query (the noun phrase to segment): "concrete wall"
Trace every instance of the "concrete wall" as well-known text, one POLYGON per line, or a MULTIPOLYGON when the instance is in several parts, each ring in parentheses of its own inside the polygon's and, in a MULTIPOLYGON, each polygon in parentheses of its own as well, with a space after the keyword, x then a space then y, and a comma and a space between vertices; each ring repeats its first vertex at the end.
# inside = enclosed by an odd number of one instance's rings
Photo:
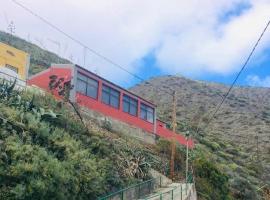
POLYGON ((112 130, 110 131, 112 131, 119 134, 130 137, 130 136, 146 143, 153 144, 157 143, 156 142, 156 137, 154 134, 144 131, 144 130, 126 123, 104 115, 99 112, 85 108, 86 107, 80 107, 81 113, 85 116, 87 120, 91 120, 98 124, 100 126, 106 128, 106 126, 112 130))

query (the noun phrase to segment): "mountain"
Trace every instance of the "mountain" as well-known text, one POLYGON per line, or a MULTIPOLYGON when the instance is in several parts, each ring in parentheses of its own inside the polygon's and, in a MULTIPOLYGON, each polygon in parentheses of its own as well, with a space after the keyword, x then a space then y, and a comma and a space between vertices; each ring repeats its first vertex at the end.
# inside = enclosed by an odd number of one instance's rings
POLYGON ((171 121, 172 103, 172 97, 167 93, 175 89, 177 97, 177 111, 178 131, 183 131, 190 130, 193 136, 197 141, 197 146, 201 146, 204 150, 208 152, 211 159, 218 164, 220 169, 229 175, 231 188, 235 198, 240 199, 257 199, 264 189, 270 186, 270 88, 234 87, 221 108, 211 122, 207 128, 206 125, 214 110, 228 90, 228 86, 220 84, 200 81, 196 81, 177 76, 163 76, 153 78, 148 81, 135 86, 130 90, 137 94, 143 96, 158 105, 158 115, 162 120, 171 121))
POLYGON ((30 69, 29 74, 32 75, 37 73, 43 70, 48 68, 53 63, 60 63, 62 64, 71 63, 70 61, 60 57, 57 55, 53 53, 43 49, 36 45, 32 43, 13 35, 0 31, 0 42, 2 42, 10 45, 16 48, 24 51, 30 54, 30 69))

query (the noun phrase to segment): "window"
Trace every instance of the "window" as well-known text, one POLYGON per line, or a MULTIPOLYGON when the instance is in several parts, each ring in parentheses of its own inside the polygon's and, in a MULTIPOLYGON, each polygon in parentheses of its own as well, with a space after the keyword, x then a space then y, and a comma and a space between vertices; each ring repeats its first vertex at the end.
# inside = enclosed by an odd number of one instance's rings
POLYGON ((142 103, 140 108, 141 110, 140 115, 141 119, 143 119, 149 122, 153 123, 154 121, 154 110, 153 108, 146 105, 142 103))
POLYGON ((97 81, 93 79, 83 75, 79 73, 78 72, 77 87, 77 91, 83 94, 93 98, 97 99, 98 91, 98 81, 97 81))
POLYGON ((123 111, 132 115, 137 116, 137 110, 138 104, 137 100, 134 99, 126 95, 124 95, 123 98, 123 111))
POLYGON ((115 108, 119 108, 119 102, 120 92, 119 92, 116 90, 112 88, 105 85, 103 85, 102 90, 102 102, 115 108))
POLYGON ((11 65, 7 64, 6 63, 5 67, 17 73, 18 75, 18 68, 15 67, 11 65))

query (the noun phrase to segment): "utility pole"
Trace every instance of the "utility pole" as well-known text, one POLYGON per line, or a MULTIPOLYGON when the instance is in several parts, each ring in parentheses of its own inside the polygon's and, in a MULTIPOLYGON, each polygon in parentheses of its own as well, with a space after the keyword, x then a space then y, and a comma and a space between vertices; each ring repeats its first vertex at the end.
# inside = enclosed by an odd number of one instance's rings
MULTIPOLYGON (((170 169, 170 176, 173 181, 174 178, 174 164, 175 158, 176 144, 176 140, 175 136, 173 136, 171 144, 171 152, 170 169)), ((176 91, 174 91, 173 94, 173 103, 172 120, 172 124, 173 132, 176 133, 176 125, 177 127, 176 118, 176 91)))
POLYGON ((257 162, 261 161, 260 160, 259 155, 259 137, 257 131, 256 133, 256 137, 255 135, 256 143, 256 148, 257 162))
POLYGON ((186 135, 186 187, 187 189, 188 179, 188 167, 189 153, 189 146, 188 148, 189 142, 189 131, 186 135))
POLYGON ((12 44, 11 43, 12 38, 15 33, 15 25, 13 21, 11 21, 8 26, 7 29, 10 35, 9 39, 8 44, 12 44))

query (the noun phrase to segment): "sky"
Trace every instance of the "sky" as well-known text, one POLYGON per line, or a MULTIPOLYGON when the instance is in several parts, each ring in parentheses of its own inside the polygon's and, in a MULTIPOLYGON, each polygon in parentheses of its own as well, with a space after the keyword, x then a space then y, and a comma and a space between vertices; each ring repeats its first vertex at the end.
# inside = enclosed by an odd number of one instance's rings
MULTIPOLYGON (((63 0, 59 1, 51 0, 16 0, 90 48, 121 66, 128 71, 145 79, 156 76, 167 75, 178 75, 198 80, 204 80, 229 84, 231 83, 240 69, 262 31, 270 18, 270 0, 165 0, 146 0, 142 1, 134 0, 63 0)), ((15 35, 21 37, 46 49, 54 52, 124 87, 129 87, 139 82, 139 80, 89 51, 47 25, 15 4, 12 0, 0 0, 1 4, 0 11, 0 30, 6 31, 9 24, 13 22, 15 26, 15 35)), ((246 69, 239 79, 237 84, 253 86, 270 87, 270 27, 269 27, 246 69)))

